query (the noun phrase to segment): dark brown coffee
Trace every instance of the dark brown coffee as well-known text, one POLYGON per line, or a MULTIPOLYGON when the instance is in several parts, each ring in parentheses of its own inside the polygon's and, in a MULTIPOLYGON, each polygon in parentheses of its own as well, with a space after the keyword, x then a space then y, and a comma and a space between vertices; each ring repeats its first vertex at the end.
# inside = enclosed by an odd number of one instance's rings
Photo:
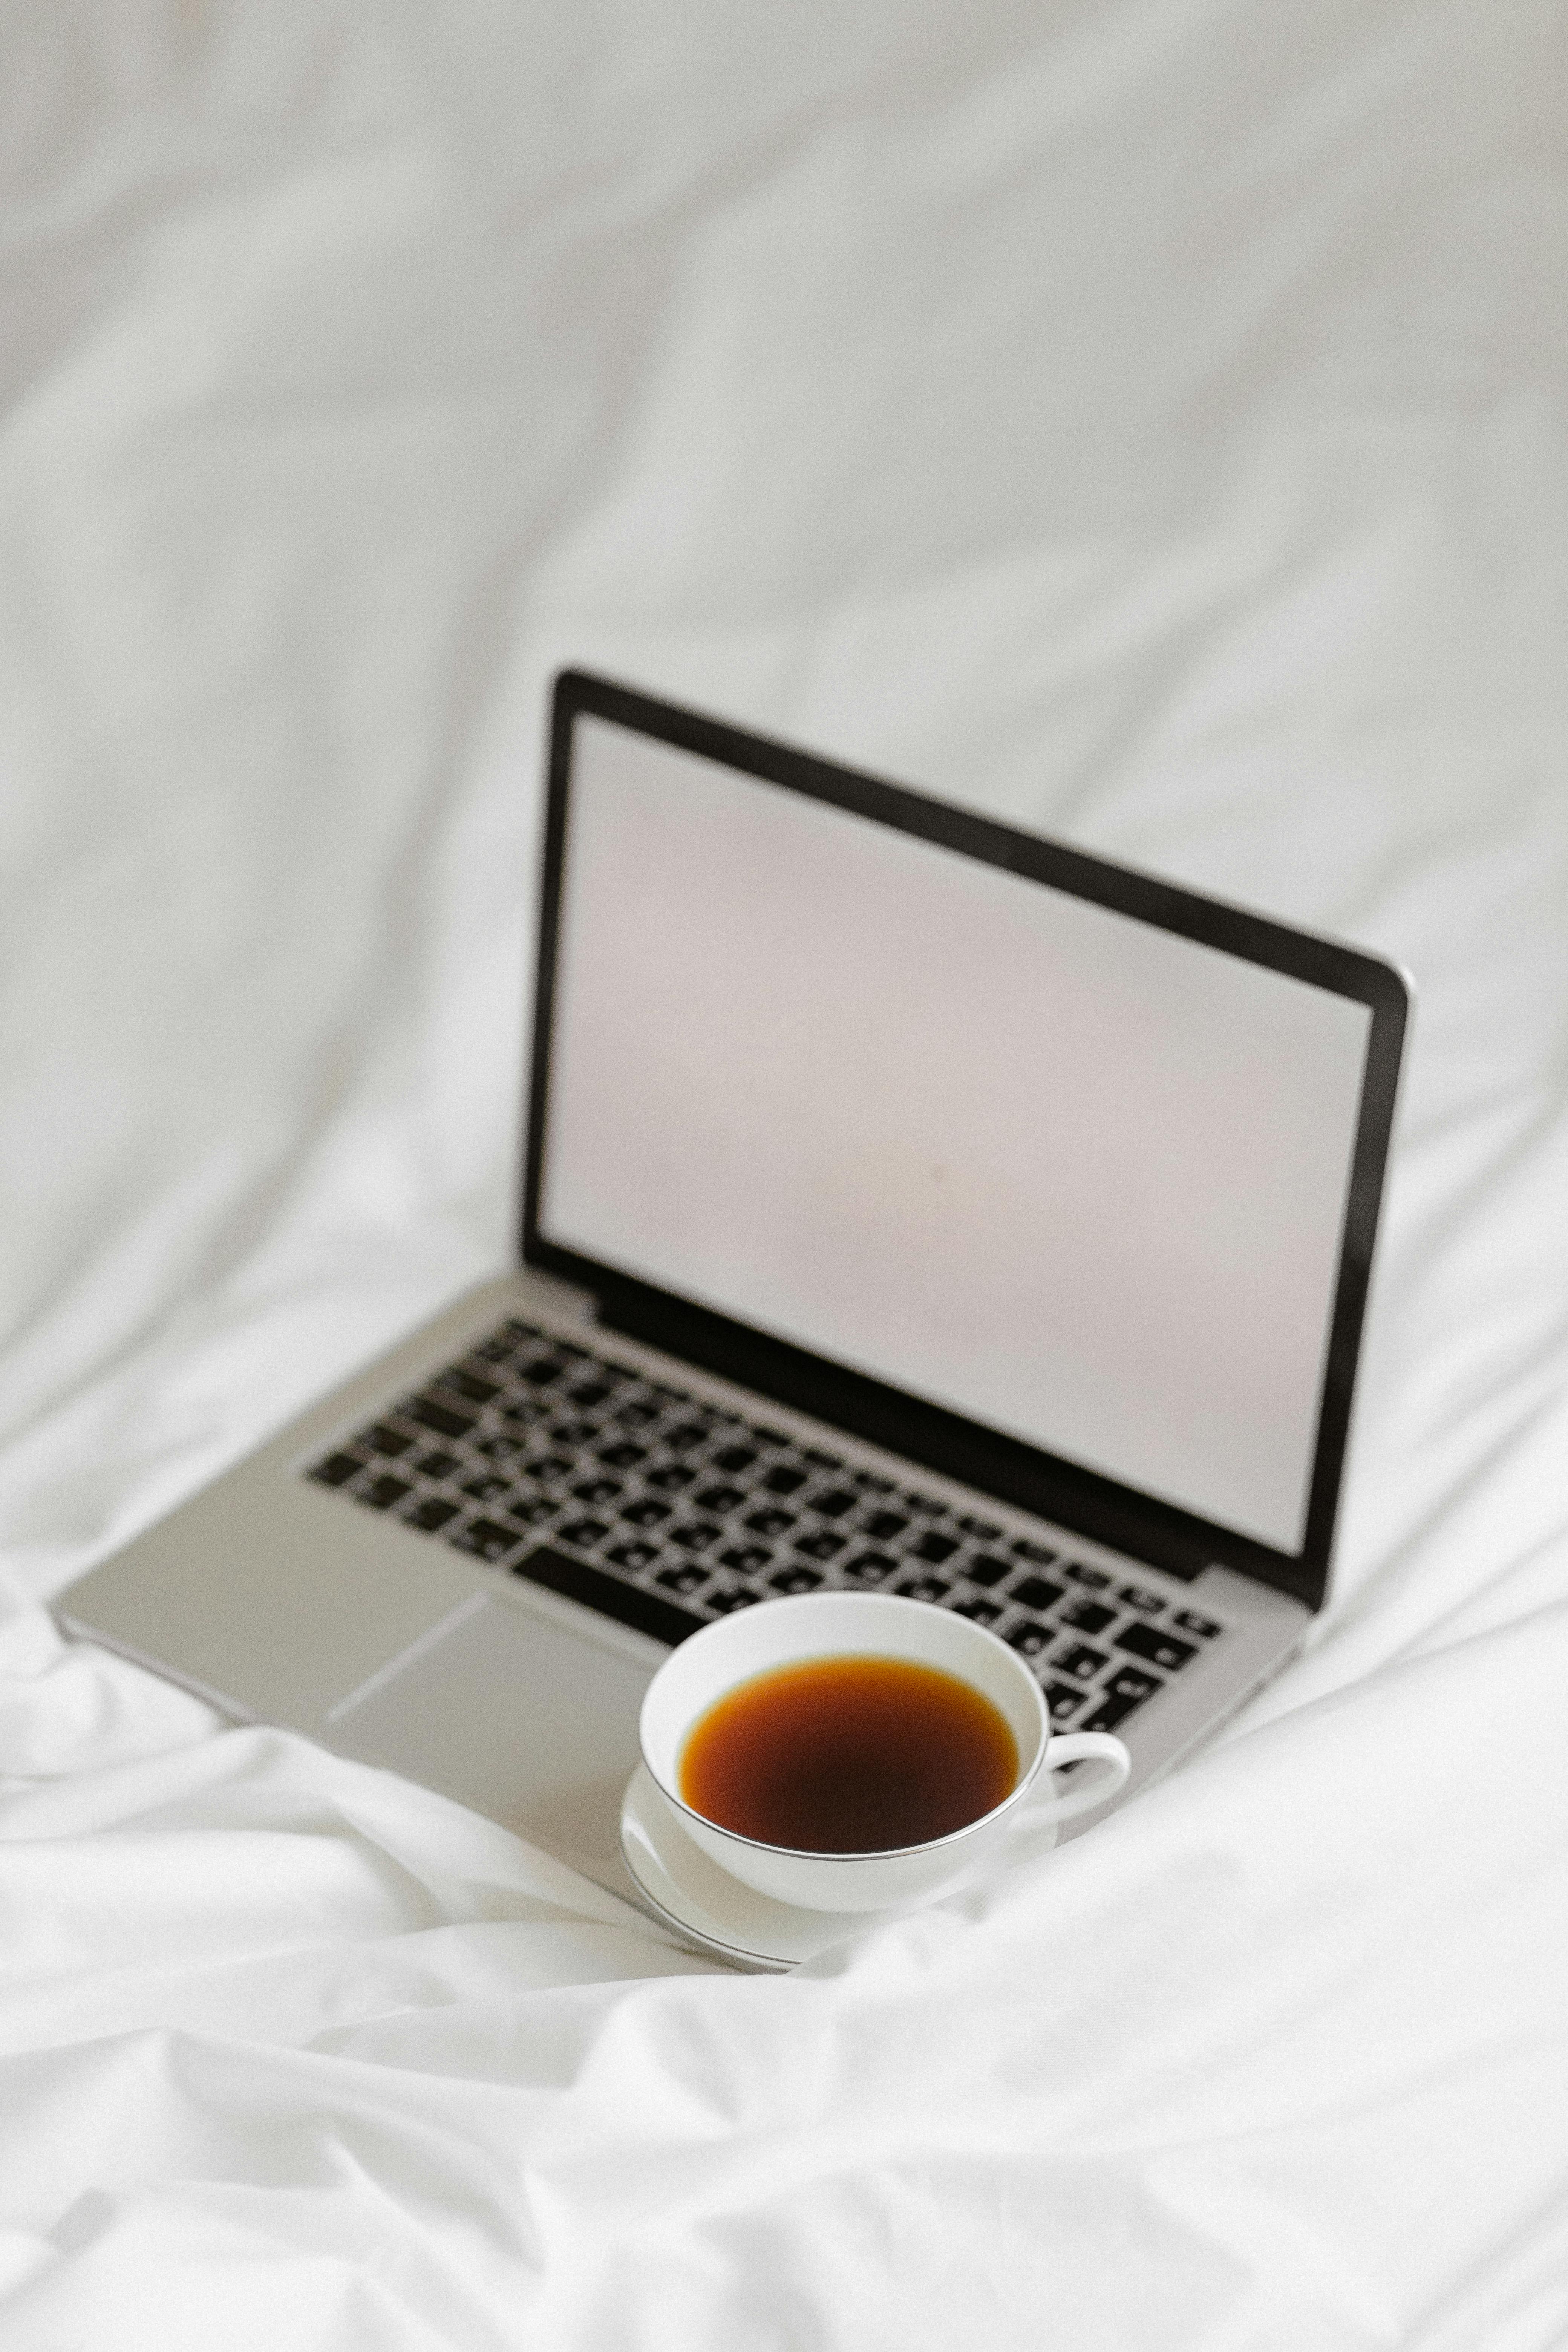
POLYGON ((971 1685, 945 1672, 894 1657, 837 1654, 761 1673, 728 1693, 700 1717, 688 1736, 679 1762, 679 1792, 689 1807, 721 1827, 773 1845, 819 1853, 858 1853, 921 1844, 963 1827, 1000 1804, 1016 1784, 1020 1759, 1010 1727, 995 1706, 971 1685))

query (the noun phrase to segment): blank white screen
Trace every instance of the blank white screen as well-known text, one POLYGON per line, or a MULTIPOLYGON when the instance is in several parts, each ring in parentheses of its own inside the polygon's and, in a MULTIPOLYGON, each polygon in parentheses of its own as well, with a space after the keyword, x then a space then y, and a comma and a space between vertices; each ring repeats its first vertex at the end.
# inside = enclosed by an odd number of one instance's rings
POLYGON ((600 720, 578 719, 563 885, 540 1227, 545 1238, 1288 1551, 1300 1549, 1370 1015, 1361 1004, 600 720))

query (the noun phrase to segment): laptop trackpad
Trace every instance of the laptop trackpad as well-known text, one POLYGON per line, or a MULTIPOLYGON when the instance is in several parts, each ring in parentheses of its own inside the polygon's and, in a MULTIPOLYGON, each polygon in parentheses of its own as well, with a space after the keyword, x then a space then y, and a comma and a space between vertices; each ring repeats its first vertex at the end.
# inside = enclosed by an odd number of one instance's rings
POLYGON ((600 1865, 617 1857, 619 1807, 626 1780, 638 1759, 637 1718, 652 1670, 528 1612, 476 1596, 410 1653, 332 1708, 329 1719, 331 1743, 346 1753, 397 1769, 521 1832, 600 1865))

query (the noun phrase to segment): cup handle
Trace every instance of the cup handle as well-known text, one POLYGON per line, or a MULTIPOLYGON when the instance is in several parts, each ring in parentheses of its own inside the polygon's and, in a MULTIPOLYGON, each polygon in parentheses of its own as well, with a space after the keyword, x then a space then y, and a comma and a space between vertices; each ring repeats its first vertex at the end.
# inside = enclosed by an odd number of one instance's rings
POLYGON ((1098 1759, 1108 1768, 1060 1796, 1027 1809, 1034 1821, 1064 1821, 1089 1811, 1105 1801, 1124 1785, 1131 1769, 1131 1758, 1125 1744, 1113 1734, 1081 1732, 1053 1736, 1047 1744, 1039 1769, 1042 1776, 1076 1760, 1098 1759))

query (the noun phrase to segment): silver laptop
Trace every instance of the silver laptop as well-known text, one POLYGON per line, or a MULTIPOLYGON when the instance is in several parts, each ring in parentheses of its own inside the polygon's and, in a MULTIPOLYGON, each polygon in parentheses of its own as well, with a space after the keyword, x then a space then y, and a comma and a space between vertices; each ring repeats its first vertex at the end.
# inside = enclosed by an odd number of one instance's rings
POLYGON ((777 1597, 837 1588, 905 1593, 988 1624, 1031 1663, 1058 1725, 1119 1730, 1134 1758, 1131 1790, 1166 1767, 1281 1665, 1323 1601, 1406 1011, 1405 982, 1384 962, 589 677, 568 672, 554 686, 520 1262, 441 1314, 65 1593, 62 1622, 174 1676, 237 1717, 277 1721, 463 1799, 626 1893, 616 1828, 644 1686, 669 1646, 721 1615, 777 1597))

